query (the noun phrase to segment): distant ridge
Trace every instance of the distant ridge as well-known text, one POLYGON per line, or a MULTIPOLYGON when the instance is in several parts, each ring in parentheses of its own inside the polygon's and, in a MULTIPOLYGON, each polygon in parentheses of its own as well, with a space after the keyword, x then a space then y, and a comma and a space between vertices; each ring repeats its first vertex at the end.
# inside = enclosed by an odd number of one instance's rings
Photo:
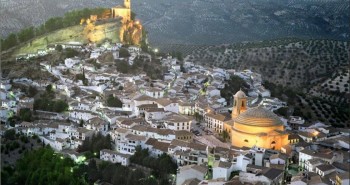
MULTIPOLYGON (((236 0, 232 1, 212 0, 194 1, 196 0, 183 0, 179 1, 167 0, 158 1, 150 0, 133 0, 132 3, 133 10, 141 21, 148 33, 149 42, 153 46, 161 45, 167 48, 166 44, 175 45, 179 44, 188 45, 213 45, 225 43, 235 43, 243 41, 253 41, 291 37, 321 39, 349 40, 349 25, 350 13, 348 0, 339 0, 325 1, 317 0, 313 1, 301 0, 292 0, 282 1, 278 0, 262 1, 258 1, 236 0)), ((11 0, 7 1, 1 1, 1 7, 0 15, 2 18, 2 24, 0 25, 1 35, 5 35, 26 26, 37 25, 45 21, 50 17, 62 15, 69 10, 90 7, 109 7, 122 3, 122 1, 108 0, 99 1, 91 0, 11 0)))

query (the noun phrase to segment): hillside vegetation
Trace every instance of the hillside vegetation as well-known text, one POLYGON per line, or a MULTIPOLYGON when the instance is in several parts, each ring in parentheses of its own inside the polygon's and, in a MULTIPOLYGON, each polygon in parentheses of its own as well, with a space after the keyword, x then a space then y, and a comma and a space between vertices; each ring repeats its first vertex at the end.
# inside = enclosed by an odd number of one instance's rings
POLYGON ((100 18, 104 17, 108 14, 109 10, 104 8, 98 8, 90 9, 86 8, 81 10, 76 10, 65 13, 63 17, 54 17, 49 19, 44 23, 36 27, 32 26, 24 28, 17 33, 13 32, 6 37, 1 37, 0 42, 1 40, 1 51, 5 51, 18 45, 28 41, 30 42, 33 38, 49 33, 53 31, 72 26, 78 25, 82 19, 86 19, 90 18, 90 15, 96 15, 100 18))
POLYGON ((325 40, 306 40, 298 41, 294 39, 286 39, 284 40, 279 40, 238 44, 213 46, 200 50, 195 51, 190 55, 186 57, 187 61, 197 62, 209 66, 213 65, 226 68, 233 68, 238 70, 249 69, 262 74, 266 80, 279 84, 294 87, 304 87, 309 88, 328 78, 331 78, 333 73, 341 70, 347 67, 349 54, 349 42, 325 40))
MULTIPOLYGON (((231 43, 245 41, 251 41, 272 39, 288 37, 315 38, 323 38, 349 40, 349 0, 288 0, 284 1, 278 0, 256 0, 252 1, 242 0, 163 0, 159 1, 151 0, 132 0, 132 9, 149 32, 149 41, 152 46, 159 48, 163 51, 170 52, 177 49, 166 49, 174 44, 189 45, 214 45, 224 43, 231 43)), ((109 8, 122 4, 123 0, 59 0, 12 0, 6 1, 2 0, 0 8, 0 16, 2 19, 2 24, 0 24, 0 33, 4 36, 28 26, 43 24, 49 17, 61 16, 67 11, 89 7, 102 7, 109 8)))
POLYGON ((211 46, 204 49, 200 49, 193 52, 185 58, 185 61, 189 61, 209 66, 215 66, 239 70, 250 69, 255 72, 261 73, 264 81, 269 82, 267 88, 279 93, 272 93, 273 96, 283 99, 286 95, 290 100, 293 95, 293 101, 288 101, 288 104, 295 107, 295 112, 311 121, 320 121, 339 126, 350 126, 349 118, 350 112, 348 104, 350 102, 348 61, 349 57, 349 42, 326 40, 307 40, 283 39, 277 40, 258 42, 249 42, 238 44, 211 46), (287 93, 282 90, 288 88, 291 93, 287 93))
MULTIPOLYGON (((89 42, 89 41, 85 34, 84 35, 84 31, 85 25, 77 25, 55 31, 36 38, 15 50, 14 54, 30 53, 35 52, 39 49, 45 49, 48 44, 58 43, 63 42, 63 43, 68 42, 79 42, 85 44, 89 42)), ((97 38, 99 43, 107 39, 113 42, 119 42, 119 29, 120 23, 116 20, 113 22, 109 22, 95 26, 94 30, 89 34, 93 34, 97 38)))

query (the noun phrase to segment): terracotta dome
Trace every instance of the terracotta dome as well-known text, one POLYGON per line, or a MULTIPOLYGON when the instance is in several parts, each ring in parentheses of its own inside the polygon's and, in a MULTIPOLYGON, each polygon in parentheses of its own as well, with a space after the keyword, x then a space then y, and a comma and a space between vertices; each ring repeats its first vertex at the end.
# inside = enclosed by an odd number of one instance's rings
POLYGON ((271 111, 270 111, 266 109, 261 106, 259 106, 247 110, 238 116, 234 121, 240 124, 245 125, 253 126, 270 127, 274 126, 283 125, 283 123, 278 116, 271 111))
POLYGON ((246 94, 241 90, 239 90, 234 96, 234 97, 241 98, 245 98, 246 96, 246 94))

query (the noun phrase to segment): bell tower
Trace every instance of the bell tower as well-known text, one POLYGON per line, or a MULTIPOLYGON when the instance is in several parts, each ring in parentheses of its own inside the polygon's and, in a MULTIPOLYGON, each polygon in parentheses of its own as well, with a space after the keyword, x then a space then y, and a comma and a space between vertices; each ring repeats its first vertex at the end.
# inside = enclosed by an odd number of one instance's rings
POLYGON ((124 4, 125 8, 130 9, 131 9, 131 5, 130 0, 124 0, 124 4))
POLYGON ((234 97, 233 108, 232 106, 232 111, 231 115, 232 119, 236 118, 238 115, 246 111, 247 109, 247 97, 245 93, 241 90, 240 90, 232 97, 234 97))

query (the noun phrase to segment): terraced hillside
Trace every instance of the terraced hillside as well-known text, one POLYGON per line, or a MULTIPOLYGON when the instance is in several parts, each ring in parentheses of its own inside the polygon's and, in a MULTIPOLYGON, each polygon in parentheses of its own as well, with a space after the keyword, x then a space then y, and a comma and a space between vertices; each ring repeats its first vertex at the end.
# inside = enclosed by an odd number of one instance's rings
POLYGON ((284 40, 279 40, 237 44, 213 46, 200 50, 195 51, 190 55, 185 58, 189 61, 196 62, 206 65, 214 65, 226 68, 233 68, 238 70, 249 69, 262 73, 265 79, 278 84, 287 85, 293 87, 303 87, 310 88, 332 76, 332 74, 347 67, 349 55, 349 42, 322 40, 308 40, 300 41, 289 39, 284 40))
POLYGON ((278 92, 277 88, 286 90, 286 88, 294 92, 285 93, 278 93, 279 98, 284 98, 283 94, 299 95, 292 101, 287 102, 296 108, 297 112, 310 120, 317 120, 336 125, 350 126, 349 118, 350 112, 348 105, 350 101, 348 64, 350 55, 349 42, 326 40, 301 40, 286 39, 280 40, 224 45, 213 46, 198 50, 187 56, 184 60, 210 66, 217 66, 225 68, 230 68, 238 70, 250 69, 263 75, 263 79, 276 85, 267 87, 274 90, 272 92, 278 92))
MULTIPOLYGON (((164 48, 167 50, 172 49, 173 45, 183 44, 190 45, 213 45, 217 44, 291 37, 306 38, 325 38, 343 40, 349 39, 349 0, 288 0, 284 1, 276 0, 168 0, 132 0, 132 9, 137 14, 137 18, 141 20, 149 34, 149 40, 153 47, 164 48)), ((58 1, 54 0, 0 0, 0 16, 2 19, 2 24, 0 25, 1 35, 5 35, 11 32, 32 24, 38 25, 53 16, 60 16, 69 10, 88 7, 110 7, 116 5, 121 4, 123 0, 62 0, 58 1)))

